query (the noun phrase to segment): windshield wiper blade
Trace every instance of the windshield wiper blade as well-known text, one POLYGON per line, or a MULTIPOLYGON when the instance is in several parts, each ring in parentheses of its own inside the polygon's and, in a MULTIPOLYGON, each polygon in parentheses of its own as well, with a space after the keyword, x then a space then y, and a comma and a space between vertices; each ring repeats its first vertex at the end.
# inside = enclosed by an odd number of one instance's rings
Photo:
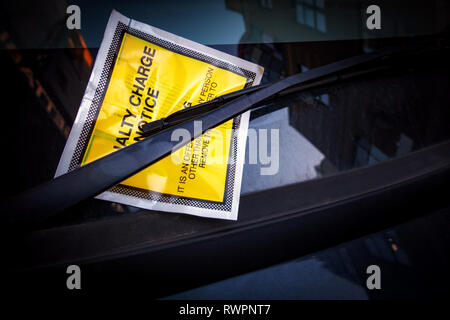
MULTIPOLYGON (((147 137, 160 131, 171 127, 178 124, 201 116, 241 96, 250 94, 254 92, 264 90, 276 82, 272 82, 236 91, 216 98, 210 101, 174 112, 168 116, 142 125, 142 136, 147 137)), ((359 68, 356 70, 348 72, 336 72, 320 77, 315 78, 309 81, 294 83, 289 87, 274 94, 266 99, 259 102, 253 106, 255 108, 263 105, 272 103, 279 98, 293 93, 316 88, 321 86, 326 85, 366 74, 384 70, 390 67, 389 61, 384 61, 381 65, 369 66, 366 68, 359 68)))
MULTIPOLYGON (((174 124, 167 120, 168 127, 163 124, 159 130, 148 130, 153 134, 142 140, 65 174, 25 192, 3 203, 1 207, 9 228, 20 228, 27 229, 34 228, 53 215, 85 199, 93 197, 115 185, 163 158, 182 146, 178 141, 171 141, 172 132, 177 129, 183 129, 190 133, 191 141, 206 131, 215 127, 265 102, 283 92, 287 92, 294 87, 304 85, 314 85, 315 81, 331 81, 330 78, 339 78, 339 74, 356 67, 370 65, 370 63, 406 51, 398 48, 383 50, 350 58, 291 76, 268 85, 237 92, 222 105, 211 104, 202 111, 200 106, 195 112, 187 108, 185 112, 173 117, 174 124), (195 121, 202 121, 202 131, 198 131, 195 121), (197 115, 193 114, 198 111, 197 115)), ((417 49, 417 44, 411 48, 407 50, 417 49)))
POLYGON ((182 122, 189 120, 202 115, 243 95, 248 94, 268 87, 271 83, 267 83, 247 88, 226 94, 227 95, 220 96, 210 101, 174 112, 168 116, 142 125, 142 136, 149 136, 159 131, 182 122))
MULTIPOLYGON (((231 101, 244 95, 264 89, 273 84, 271 82, 266 84, 257 86, 237 91, 218 97, 213 100, 181 110, 175 112, 166 117, 158 119, 149 123, 142 125, 142 137, 148 137, 160 131, 189 120, 197 118, 231 101)), ((255 109, 263 104, 268 104, 281 97, 292 93, 310 89, 353 77, 354 76, 359 76, 365 73, 370 73, 387 68, 385 65, 347 74, 347 73, 333 75, 320 80, 316 80, 308 84, 300 84, 295 86, 295 88, 290 88, 277 93, 268 99, 262 101, 255 105, 255 109)))

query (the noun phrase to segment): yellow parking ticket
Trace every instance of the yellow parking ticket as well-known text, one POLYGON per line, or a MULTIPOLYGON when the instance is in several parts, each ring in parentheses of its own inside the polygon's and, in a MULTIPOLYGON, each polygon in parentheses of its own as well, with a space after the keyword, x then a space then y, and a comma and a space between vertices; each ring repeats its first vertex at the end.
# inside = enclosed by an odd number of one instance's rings
MULTIPOLYGON (((143 125, 165 117, 179 110, 209 101, 221 95, 259 84, 263 71, 262 67, 125 17, 114 10, 108 23, 83 100, 57 170, 57 176, 89 163, 143 139, 143 125)), ((248 112, 204 133, 190 143, 98 196, 97 198, 148 209, 191 214, 201 216, 236 220, 237 216, 249 113, 248 112)))

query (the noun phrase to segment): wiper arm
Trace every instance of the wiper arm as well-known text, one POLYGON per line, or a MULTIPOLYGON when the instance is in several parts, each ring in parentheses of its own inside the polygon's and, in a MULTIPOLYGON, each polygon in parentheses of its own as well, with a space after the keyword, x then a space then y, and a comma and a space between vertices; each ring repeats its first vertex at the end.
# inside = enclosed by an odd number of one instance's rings
POLYGON ((251 93, 268 87, 271 84, 269 83, 247 88, 224 95, 207 102, 177 111, 166 117, 147 123, 142 126, 143 136, 149 136, 168 127, 184 122, 202 115, 237 98, 243 95, 251 93))
MULTIPOLYGON (((166 117, 147 123, 142 126, 142 136, 147 137, 167 128, 172 127, 178 124, 201 116, 235 99, 255 92, 264 90, 278 82, 273 82, 260 85, 233 92, 216 98, 210 101, 184 109, 179 110, 166 117)), ((380 65, 370 66, 350 72, 341 71, 331 72, 327 75, 319 76, 314 78, 309 81, 293 81, 291 86, 272 95, 268 98, 258 102, 251 108, 255 108, 265 104, 273 103, 276 99, 296 92, 313 89, 325 85, 360 76, 389 68, 387 61, 385 61, 380 65)), ((361 66, 359 64, 353 67, 361 66)))

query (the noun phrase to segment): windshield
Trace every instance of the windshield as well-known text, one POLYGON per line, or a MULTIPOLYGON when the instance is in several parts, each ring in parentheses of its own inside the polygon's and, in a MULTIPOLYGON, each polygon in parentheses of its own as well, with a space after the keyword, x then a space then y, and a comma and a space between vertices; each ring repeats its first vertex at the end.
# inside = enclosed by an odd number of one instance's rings
MULTIPOLYGON (((63 1, 49 1, 31 4, 19 1, 1 3, 0 41, 3 84, 1 88, 4 99, 6 143, 2 166, 7 169, 4 175, 8 183, 1 198, 7 198, 53 178, 88 82, 111 10, 115 9, 134 19, 260 65, 264 68, 262 83, 272 82, 347 58, 419 39, 435 39, 437 44, 448 23, 448 4, 442 1, 381 1, 383 16, 381 31, 366 29, 368 1, 332 1, 310 0, 282 1, 261 0, 245 1, 73 1, 81 10, 81 27, 70 31, 66 26, 68 4, 63 1)), ((344 81, 340 81, 299 93, 294 93, 253 110, 250 116, 248 139, 257 139, 258 151, 250 150, 251 143, 247 143, 242 177, 241 196, 323 177, 389 160, 447 140, 450 134, 447 121, 450 117, 448 105, 449 95, 448 60, 444 52, 435 50, 406 59, 403 65, 344 81)), ((48 222, 47 227, 73 224, 142 213, 153 214, 158 218, 165 214, 118 203, 89 199, 48 222)), ((449 42, 442 41, 436 47, 445 48, 449 42)))

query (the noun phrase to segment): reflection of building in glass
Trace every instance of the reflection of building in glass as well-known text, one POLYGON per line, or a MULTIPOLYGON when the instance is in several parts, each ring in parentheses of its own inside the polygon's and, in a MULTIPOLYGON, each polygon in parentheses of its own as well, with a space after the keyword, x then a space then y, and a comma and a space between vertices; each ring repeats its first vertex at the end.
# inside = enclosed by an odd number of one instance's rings
POLYGON ((270 35, 275 42, 323 41, 336 40, 345 40, 369 38, 404 37, 414 35, 425 35, 440 32, 446 27, 448 17, 449 5, 446 0, 433 0, 429 1, 415 0, 400 0, 396 1, 380 0, 375 3, 381 8, 382 26, 380 30, 367 30, 366 21, 369 16, 366 12, 367 7, 373 3, 367 0, 280 0, 276 1, 260 0, 226 0, 226 7, 243 15, 247 32, 241 40, 241 43, 262 43, 264 34, 270 35))
POLYGON ((239 56, 261 65, 265 68, 263 82, 273 81, 288 75, 309 69, 347 57, 356 52, 360 52, 359 48, 351 47, 342 47, 330 42, 315 42, 307 45, 305 41, 312 40, 326 40, 330 37, 338 37, 342 34, 350 35, 350 37, 357 37, 360 33, 355 26, 359 26, 359 6, 351 5, 341 7, 329 6, 325 0, 278 1, 269 5, 264 1, 243 1, 227 0, 226 4, 228 9, 242 13, 245 22, 246 31, 241 39, 239 47, 239 56), (346 15, 350 16, 343 22, 341 18, 346 15))
POLYGON ((306 25, 310 27, 318 30, 325 33, 327 31, 326 24, 326 18, 324 8, 324 0, 297 0, 296 5, 296 20, 299 24, 306 25))
MULTIPOLYGON (((310 0, 278 1, 269 6, 264 2, 226 0, 227 8, 242 13, 247 31, 242 37, 238 55, 265 67, 264 82, 308 70, 382 47, 399 44, 400 39, 395 37, 432 32, 443 29, 449 9, 449 5, 440 0, 428 2, 420 1, 384 1, 377 3, 382 9, 382 30, 375 32, 365 28, 367 15, 365 10, 370 3, 366 1, 340 1, 310 0)), ((446 130, 441 127, 434 137, 429 128, 433 123, 416 125, 428 121, 419 102, 426 105, 431 97, 420 96, 421 92, 433 92, 440 88, 438 95, 443 95, 449 80, 437 81, 435 77, 431 82, 425 77, 406 77, 382 79, 373 82, 356 82, 344 89, 318 92, 310 98, 291 106, 289 114, 290 123, 325 155, 325 163, 316 169, 323 175, 338 170, 344 170, 386 160, 438 141, 438 136, 446 130), (407 92, 415 92, 417 96, 413 103, 407 92), (430 84, 436 82, 435 88, 430 84)), ((438 107, 437 113, 449 117, 444 108, 438 107)))
POLYGON ((6 146, 9 151, 9 158, 2 158, 2 165, 10 169, 8 175, 12 176, 8 193, 12 194, 52 178, 67 137, 77 112, 90 72, 93 60, 80 32, 76 30, 69 31, 66 26, 66 3, 58 1, 47 1, 43 3, 33 3, 22 1, 13 1, 0 4, 0 57, 4 85, 0 88, 2 96, 6 98, 5 104, 9 106, 6 111, 9 119, 15 119, 6 123, 6 132, 10 133, 6 146))
POLYGON ((273 7, 272 0, 260 0, 260 2, 261 6, 265 8, 272 9, 273 7))
POLYGON ((343 33, 354 37, 360 34, 353 30, 361 24, 355 19, 359 17, 359 6, 350 5, 345 7, 345 10, 351 11, 355 21, 345 21, 345 26, 342 25, 342 21, 333 18, 342 10, 342 7, 338 8, 327 6, 326 0, 283 0, 274 2, 269 5, 267 1, 260 1, 256 0, 250 1, 227 0, 226 5, 228 9, 242 13, 245 23, 247 32, 241 40, 241 43, 261 43, 268 34, 275 42, 283 42, 327 40, 331 36, 338 36, 343 33), (352 22, 357 24, 350 26, 352 22))
POLYGON ((372 2, 363 0, 344 1, 318 0, 282 0, 274 2, 270 1, 254 0, 243 1, 237 0, 226 0, 226 8, 242 14, 245 23, 246 31, 240 41, 240 56, 262 65, 266 69, 264 81, 273 81, 279 76, 288 75, 329 63, 363 52, 372 51, 383 38, 428 34, 441 31, 446 27, 447 16, 449 11, 449 4, 442 0, 428 1, 378 1, 377 3, 382 9, 382 30, 367 30, 366 23, 367 16, 366 9, 372 2), (367 39, 361 42, 334 42, 334 40, 344 41, 352 39, 367 39), (279 60, 283 60, 283 68, 279 68, 279 60), (272 68, 272 59, 274 59, 274 68, 272 68))
MULTIPOLYGON (((378 77, 361 79, 324 89, 328 95, 328 106, 317 99, 305 99, 292 106, 290 110, 290 123, 315 145, 338 170, 344 170, 384 161, 442 141, 450 137, 450 130, 442 119, 450 119, 450 113, 446 96, 447 89, 450 83, 442 64, 442 56, 435 56, 435 66, 429 65, 434 70, 442 70, 433 72, 421 69, 415 73, 401 72, 378 77)), ((429 64, 430 58, 424 57, 424 63, 429 64)), ((316 92, 317 96, 325 94, 323 90, 316 92)), ((321 174, 326 174, 323 169, 321 174)))

